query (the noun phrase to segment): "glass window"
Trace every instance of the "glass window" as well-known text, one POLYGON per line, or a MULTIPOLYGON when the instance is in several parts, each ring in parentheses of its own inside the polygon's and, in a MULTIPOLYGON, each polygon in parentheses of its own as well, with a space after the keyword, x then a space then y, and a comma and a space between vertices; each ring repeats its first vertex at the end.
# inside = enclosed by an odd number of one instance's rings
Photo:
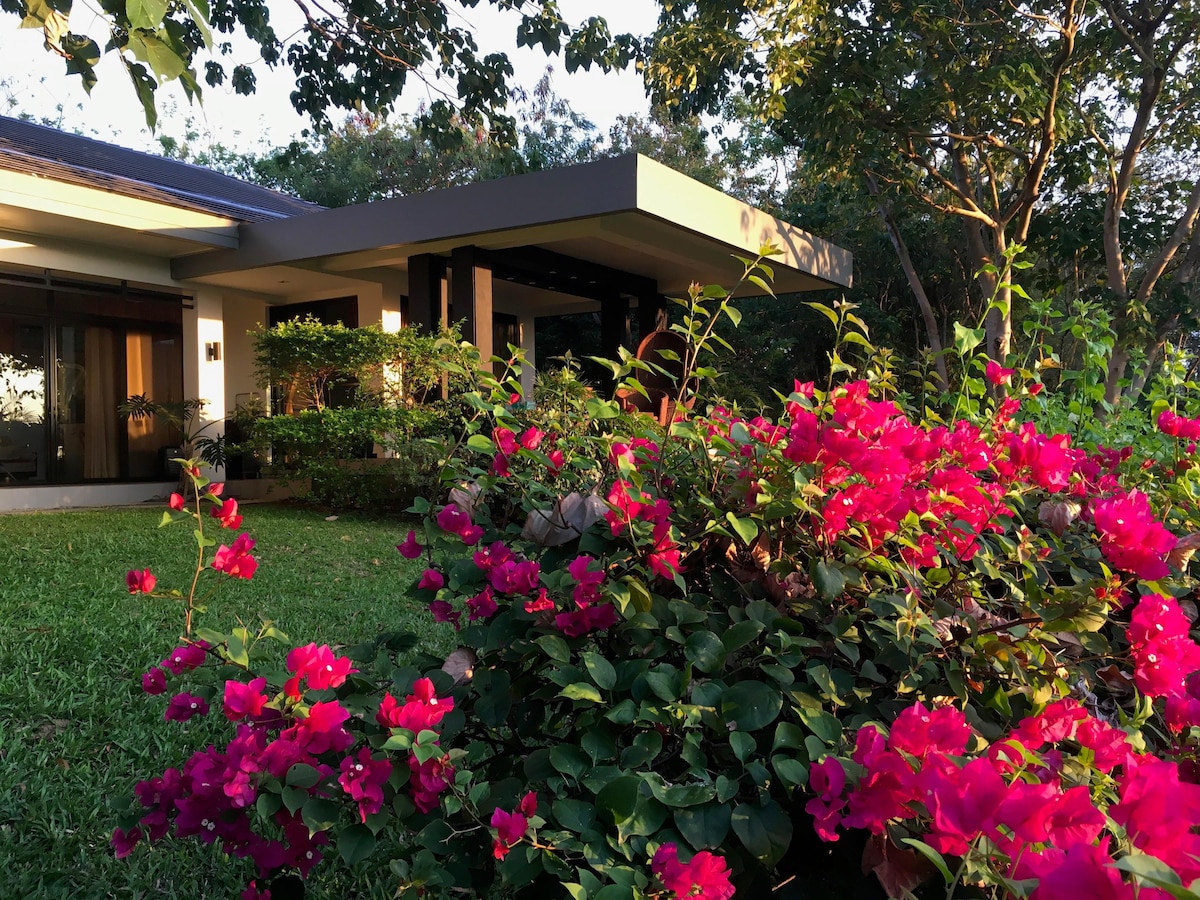
POLYGON ((166 479, 166 460, 177 455, 181 434, 159 421, 126 422, 118 415, 118 406, 130 395, 142 394, 159 403, 180 402, 183 398, 182 297, 120 285, 98 285, 50 280, 37 284, 34 279, 0 273, 0 485, 42 482, 73 483, 97 480, 166 479))
POLYGON ((12 316, 0 315, 0 484, 24 483, 44 481, 48 478, 46 428, 47 375, 45 364, 45 333, 42 324, 22 321, 12 316))

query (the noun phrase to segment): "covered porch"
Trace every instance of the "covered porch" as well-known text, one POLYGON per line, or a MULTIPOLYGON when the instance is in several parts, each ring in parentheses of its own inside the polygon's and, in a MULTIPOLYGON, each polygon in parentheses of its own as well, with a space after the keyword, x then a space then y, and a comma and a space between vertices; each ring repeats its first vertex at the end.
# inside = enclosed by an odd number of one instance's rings
POLYGON ((645 157, 629 155, 576 166, 272 221, 240 225, 237 246, 177 257, 170 264, 174 279, 262 298, 269 305, 292 302, 298 291, 359 295, 358 325, 376 321, 430 328, 439 323, 463 322, 463 337, 486 351, 506 356, 508 343, 520 346, 536 360, 535 318, 597 311, 601 324, 599 346, 579 347, 577 353, 614 357, 619 346, 630 344, 631 323, 644 335, 660 324, 667 296, 683 296, 692 282, 733 285, 744 269, 735 256, 754 257, 765 243, 781 251, 771 258, 777 294, 850 286, 852 262, 848 252, 645 157), (366 293, 378 297, 364 306, 360 300, 366 293))

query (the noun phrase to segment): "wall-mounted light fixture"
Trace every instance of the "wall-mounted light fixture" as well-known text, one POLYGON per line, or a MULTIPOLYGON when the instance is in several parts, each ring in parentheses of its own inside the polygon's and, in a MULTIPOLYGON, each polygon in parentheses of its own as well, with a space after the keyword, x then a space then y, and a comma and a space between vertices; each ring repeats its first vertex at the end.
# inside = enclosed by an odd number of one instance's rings
POLYGON ((205 343, 205 355, 207 361, 217 361, 221 359, 221 346, 220 342, 214 341, 205 343))

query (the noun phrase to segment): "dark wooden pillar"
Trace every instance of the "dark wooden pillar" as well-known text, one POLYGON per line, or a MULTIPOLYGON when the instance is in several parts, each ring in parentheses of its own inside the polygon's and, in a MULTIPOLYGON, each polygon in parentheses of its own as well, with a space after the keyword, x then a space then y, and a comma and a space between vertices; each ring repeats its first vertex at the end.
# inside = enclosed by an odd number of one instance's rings
POLYGON ((484 252, 473 246, 457 247, 452 251, 451 264, 451 302, 454 317, 463 320, 463 339, 477 345, 484 360, 489 359, 494 353, 493 326, 492 275, 490 262, 484 252))
POLYGON ((600 356, 613 360, 618 359, 618 348, 624 346, 631 350, 635 349, 630 346, 629 323, 630 304, 627 296, 614 290, 611 295, 601 300, 600 320, 601 332, 600 356))
POLYGON ((651 291, 638 292, 638 309, 639 341, 653 331, 667 327, 666 320, 666 299, 655 290, 651 291))
POLYGON ((405 324, 416 327, 427 333, 436 331, 440 325, 448 323, 448 298, 446 272, 446 260, 428 253, 409 257, 408 264, 409 287, 408 294, 408 318, 405 324))

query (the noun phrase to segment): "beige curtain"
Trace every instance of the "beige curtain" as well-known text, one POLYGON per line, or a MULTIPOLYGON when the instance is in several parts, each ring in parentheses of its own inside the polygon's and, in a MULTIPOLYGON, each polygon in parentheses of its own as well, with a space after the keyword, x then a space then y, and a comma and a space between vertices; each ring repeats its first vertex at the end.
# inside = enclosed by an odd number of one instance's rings
MULTIPOLYGON (((143 395, 157 402, 161 399, 156 391, 153 378, 154 366, 152 337, 148 334, 129 332, 126 337, 126 392, 128 396, 143 395)), ((130 417, 126 423, 129 447, 130 476, 135 478, 154 476, 158 448, 161 442, 157 434, 159 424, 151 417, 136 419, 130 417)))
POLYGON ((112 329, 100 327, 86 327, 84 357, 86 373, 84 412, 84 478, 115 478, 119 475, 118 446, 118 425, 114 341, 112 329))

